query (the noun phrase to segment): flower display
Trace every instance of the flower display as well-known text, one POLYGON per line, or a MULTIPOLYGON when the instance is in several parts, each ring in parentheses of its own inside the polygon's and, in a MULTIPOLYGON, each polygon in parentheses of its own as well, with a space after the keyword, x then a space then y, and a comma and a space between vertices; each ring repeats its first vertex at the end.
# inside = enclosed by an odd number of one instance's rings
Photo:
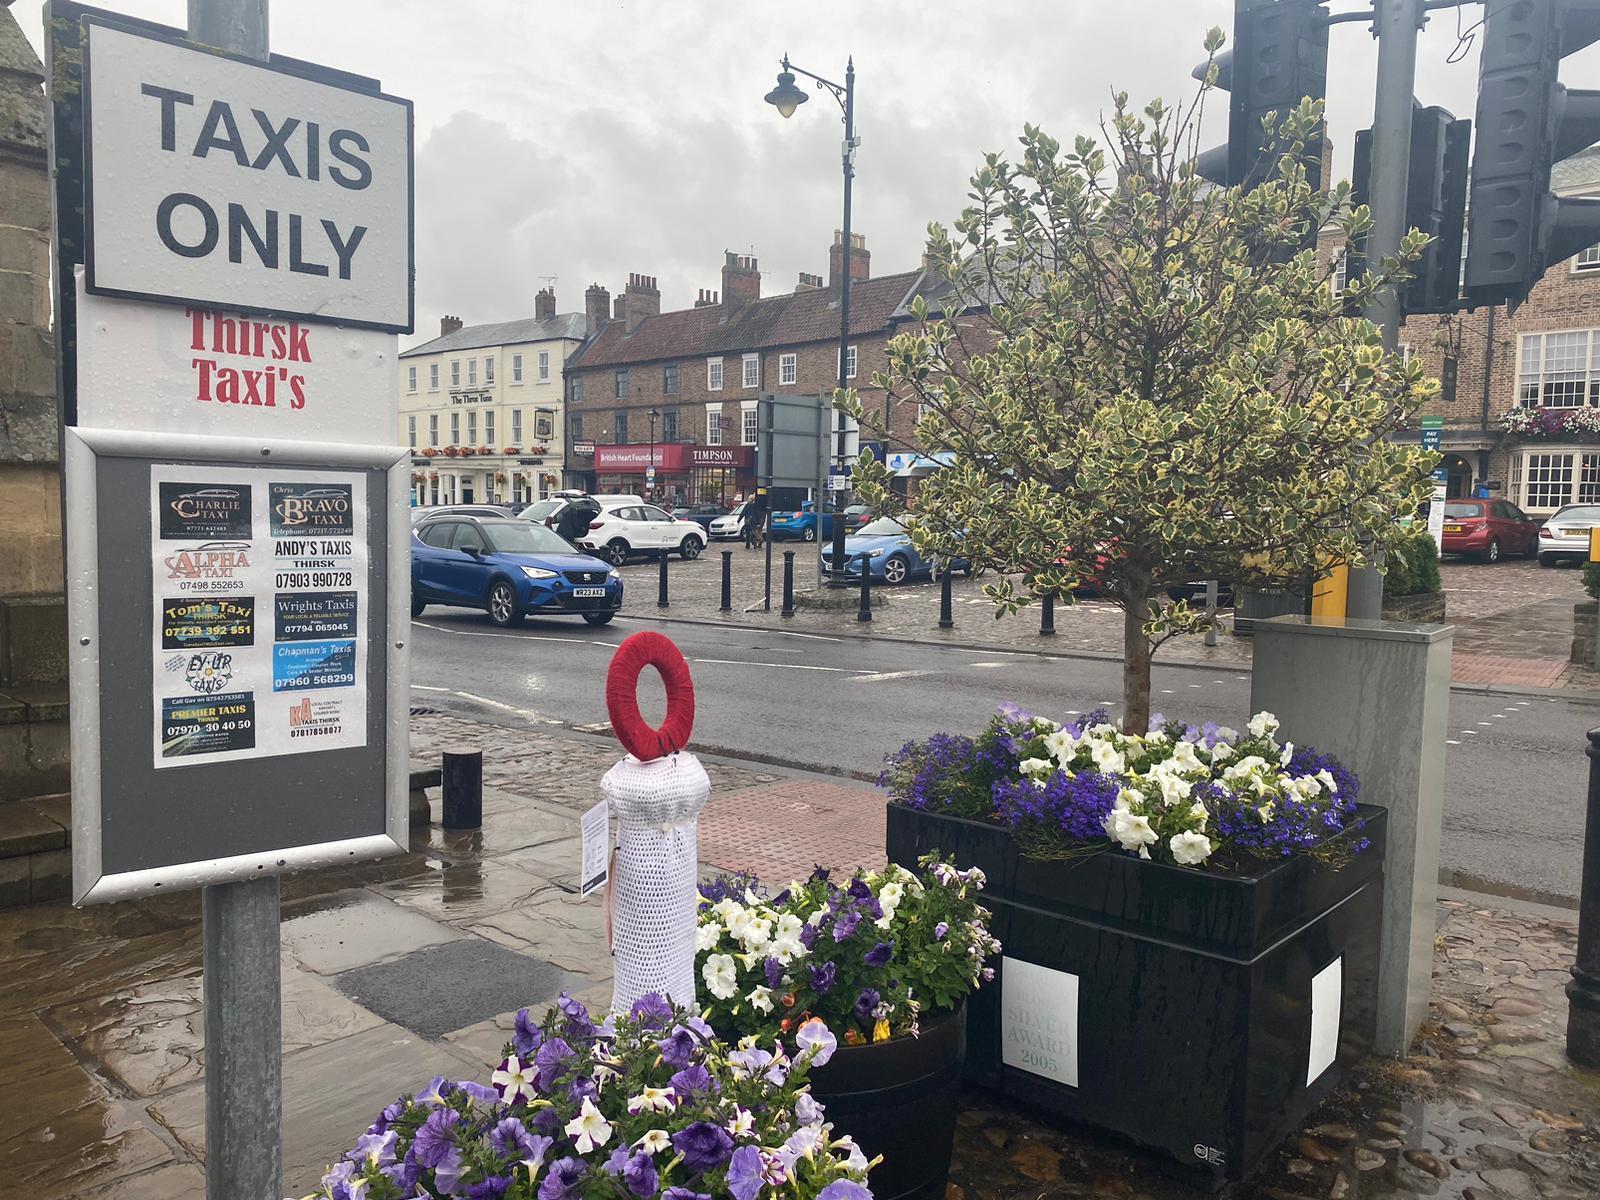
MULTIPOLYGON (((919 1032, 922 1021, 955 1008, 969 992, 993 975, 983 962, 1001 948, 986 927, 989 914, 977 901, 985 880, 980 869, 964 871, 929 855, 917 873, 895 865, 837 880, 822 867, 770 899, 749 875, 714 880, 701 888, 696 963, 708 1002, 704 1017, 724 1036, 758 1037, 762 1045, 792 1034, 805 1047, 866 1043, 919 1032)), ((764 1065, 755 1059, 740 1060, 743 1069, 758 1074, 764 1065)))
POLYGON ((1600 409, 1586 405, 1572 408, 1550 408, 1518 407, 1507 412, 1499 422, 1501 428, 1509 433, 1532 439, 1574 437, 1592 439, 1600 436, 1600 409))
POLYGON ((594 1022, 581 1004, 564 995, 540 1024, 524 1009, 489 1085, 436 1078, 423 1090, 390 1103, 341 1161, 327 1171, 311 1200, 407 1200, 450 1196, 469 1200, 573 1200, 601 1196, 627 1200, 872 1200, 865 1179, 871 1165, 850 1137, 836 1134, 806 1082, 810 1068, 827 1062, 837 1042, 820 1021, 808 1022, 791 1037, 743 1041, 735 1048, 717 1039, 702 1019, 654 994, 640 998, 627 1015, 594 1022))
POLYGON ((1126 734, 1100 710, 1065 725, 1003 704, 978 738, 959 738, 965 748, 952 752, 953 734, 940 734, 890 755, 880 781, 897 804, 1009 825, 1026 857, 1067 860, 1112 849, 1181 866, 1234 865, 1245 855, 1271 859, 1305 852, 1338 866, 1367 847, 1356 812, 1359 780, 1332 757, 1276 740, 1280 722, 1269 711, 1256 714, 1242 731, 1209 723, 1196 726, 1154 715, 1145 734, 1126 734), (979 802, 974 779, 988 781, 988 794, 979 802))

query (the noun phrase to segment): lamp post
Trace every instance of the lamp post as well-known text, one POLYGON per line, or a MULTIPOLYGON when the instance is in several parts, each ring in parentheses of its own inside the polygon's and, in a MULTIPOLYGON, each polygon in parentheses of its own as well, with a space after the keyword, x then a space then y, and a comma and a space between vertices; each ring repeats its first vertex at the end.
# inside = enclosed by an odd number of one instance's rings
POLYGON ((648 414, 650 422, 650 448, 649 465, 647 473, 647 499, 650 491, 654 488, 656 475, 655 462, 656 424, 660 416, 659 410, 651 408, 648 414))
MULTIPOLYGON (((842 85, 793 65, 785 53, 776 85, 764 98, 787 120, 809 97, 795 82, 796 72, 813 80, 817 89, 829 91, 840 105, 843 114, 844 138, 841 148, 843 187, 842 253, 840 294, 840 329, 838 353, 838 388, 847 387, 852 243, 851 222, 853 159, 859 142, 854 129, 854 58, 847 59, 846 82, 842 85)), ((845 528, 842 519, 836 519, 833 528, 832 560, 839 566, 835 578, 843 580, 845 528)), ((833 456, 843 465, 846 447, 846 432, 841 414, 836 421, 836 439, 833 456)), ((827 506, 827 488, 821 487, 817 499, 818 541, 820 546, 827 506)))

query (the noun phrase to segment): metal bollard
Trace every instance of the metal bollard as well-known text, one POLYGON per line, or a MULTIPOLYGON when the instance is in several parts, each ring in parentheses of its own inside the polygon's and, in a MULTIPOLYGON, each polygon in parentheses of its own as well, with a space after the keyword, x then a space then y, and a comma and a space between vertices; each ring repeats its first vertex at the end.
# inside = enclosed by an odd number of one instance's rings
POLYGON ((871 583, 870 558, 867 553, 863 553, 859 556, 862 568, 861 575, 860 602, 857 615, 858 622, 869 622, 873 619, 871 611, 871 583))
POLYGON ((783 553, 784 561, 783 573, 781 617, 792 617, 795 613, 793 594, 793 574, 795 551, 786 549, 783 553))
POLYGON ((446 830, 479 829, 482 824, 482 751, 448 752, 443 753, 442 772, 442 824, 446 830))
POLYGON ((668 592, 668 556, 666 551, 662 551, 659 560, 658 589, 658 598, 657 602, 658 608, 665 608, 669 607, 668 592))
POLYGON ((1040 636, 1051 636, 1055 635, 1054 616, 1054 605, 1055 597, 1054 593, 1046 593, 1042 599, 1042 608, 1040 636))
POLYGON ((721 599, 719 611, 724 612, 732 612, 732 585, 731 578, 733 553, 730 549, 721 551, 722 561, 721 599))
POLYGON ((1600 1067, 1600 728, 1589 731, 1587 752, 1590 764, 1577 948, 1574 966, 1570 969, 1574 979, 1565 989, 1570 1002, 1567 1030, 1567 1055, 1577 1065, 1592 1068, 1600 1067))
POLYGON ((940 608, 938 628, 943 629, 952 629, 954 625, 953 619, 952 596, 952 575, 950 567, 946 566, 941 573, 941 585, 940 608))

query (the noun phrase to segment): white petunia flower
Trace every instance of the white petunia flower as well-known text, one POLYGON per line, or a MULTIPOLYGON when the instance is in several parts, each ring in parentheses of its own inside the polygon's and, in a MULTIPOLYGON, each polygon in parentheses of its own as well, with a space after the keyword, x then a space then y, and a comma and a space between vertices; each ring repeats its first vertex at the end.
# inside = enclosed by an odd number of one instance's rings
POLYGON ((1097 770, 1109 774, 1119 774, 1125 770, 1125 760, 1123 755, 1110 740, 1096 740, 1091 747, 1091 758, 1097 770))
POLYGON ((1277 731, 1280 725, 1279 719, 1270 712, 1264 710, 1251 718, 1247 727, 1251 735, 1258 738, 1269 737, 1277 731))
POLYGON ((673 1086, 658 1088, 646 1086, 642 1088, 641 1092, 627 1101, 627 1112, 637 1115, 642 1112, 668 1112, 674 1107, 675 1095, 673 1086))
POLYGON ((1287 767, 1292 759, 1294 752, 1294 746, 1293 741, 1284 743, 1279 759, 1279 766, 1287 767))
POLYGON ((503 1066, 492 1073, 491 1082, 498 1088, 504 1089, 502 1094, 507 1103, 513 1103, 520 1097, 530 1102, 537 1095, 534 1082, 535 1072, 531 1062, 525 1065, 519 1062, 517 1055, 513 1054, 505 1062, 503 1066))
POLYGON ((1040 778, 1053 774, 1054 766, 1049 760, 1036 758, 1028 758, 1020 761, 1019 770, 1022 775, 1029 778, 1040 778))
POLYGON ((1209 817, 1209 813, 1204 804, 1200 802, 1196 802, 1190 806, 1189 816, 1199 821, 1199 828, 1204 829, 1209 817))
POLYGON ((771 998, 771 989, 764 985, 759 985, 745 997, 755 1011, 765 1014, 772 1011, 774 1007, 771 998))
POLYGON ((715 998, 724 1000, 733 998, 737 993, 737 971, 734 959, 729 954, 713 954, 707 958, 702 968, 702 975, 708 989, 715 998))
POLYGON ((1205 764, 1199 759, 1193 743, 1181 741, 1174 745, 1173 755, 1170 761, 1176 764, 1176 768, 1188 774, 1205 770, 1205 764))
POLYGON ((1338 789, 1335 779, 1327 769, 1318 770, 1316 777, 1323 787, 1331 794, 1337 794, 1338 789))
POLYGON ((579 1114, 565 1125, 565 1131, 574 1141, 574 1146, 580 1155, 591 1153, 596 1147, 605 1145, 613 1131, 612 1126, 595 1106, 592 1099, 586 1096, 579 1114))
POLYGON ((652 1156, 663 1151, 670 1150, 672 1145, 670 1136, 666 1130, 657 1128, 650 1130, 636 1141, 635 1145, 645 1153, 652 1156))
POLYGON ((1147 847, 1157 841, 1157 835, 1146 817, 1134 814, 1126 809, 1115 809, 1105 817, 1104 825, 1108 835, 1126 851, 1136 851, 1147 857, 1147 847))
POLYGON ((1068 730, 1060 729, 1044 737, 1045 747, 1058 764, 1064 767, 1075 757, 1080 741, 1068 730))
POLYGON ((805 923, 798 917, 791 913, 785 913, 779 917, 768 952, 786 966, 795 957, 805 956, 805 947, 799 936, 800 932, 805 928, 805 923))
POLYGON ((715 948, 719 942, 723 931, 721 924, 713 921, 698 925, 696 932, 696 953, 703 952, 715 948))
POLYGON ((1213 848, 1210 839, 1204 835, 1196 832, 1188 831, 1174 835, 1168 843, 1176 862, 1182 865, 1196 865, 1203 862, 1211 855, 1213 848))

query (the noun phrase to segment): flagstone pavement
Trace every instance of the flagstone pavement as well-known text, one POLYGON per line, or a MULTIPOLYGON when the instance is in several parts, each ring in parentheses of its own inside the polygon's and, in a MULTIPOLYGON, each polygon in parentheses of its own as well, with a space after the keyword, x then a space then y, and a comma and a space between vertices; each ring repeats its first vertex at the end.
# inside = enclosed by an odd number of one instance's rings
MULTIPOLYGON (((577 821, 617 751, 604 740, 511 729, 435 715, 414 717, 414 749, 423 758, 444 744, 482 746, 488 767, 482 830, 416 829, 409 855, 349 868, 283 879, 282 965, 286 1194, 303 1195, 386 1101, 439 1075, 484 1079, 519 1005, 545 1006, 564 988, 602 1007, 611 989, 600 896, 576 897, 577 821)), ((1343 1200, 1435 1196, 1475 1200, 1578 1200, 1600 1194, 1600 1076, 1571 1068, 1562 1056, 1566 973, 1576 940, 1573 914, 1454 892, 1440 902, 1431 1016, 1406 1059, 1369 1062, 1251 1181, 1224 1193, 1242 1200, 1343 1200)), ((0 1164, 8 1195, 36 1200, 162 1200, 203 1195, 203 1032, 197 895, 187 894, 85 909, 45 906, 0 913, 0 1164)), ((754 866, 774 881, 802 875, 817 861, 837 868, 881 861, 883 802, 870 789, 798 773, 708 762, 714 793, 700 825, 706 869, 754 866)), ((961 1116, 949 1200, 1096 1197, 1196 1200, 1134 1150, 1080 1130, 1052 1128, 973 1092, 961 1116)))

